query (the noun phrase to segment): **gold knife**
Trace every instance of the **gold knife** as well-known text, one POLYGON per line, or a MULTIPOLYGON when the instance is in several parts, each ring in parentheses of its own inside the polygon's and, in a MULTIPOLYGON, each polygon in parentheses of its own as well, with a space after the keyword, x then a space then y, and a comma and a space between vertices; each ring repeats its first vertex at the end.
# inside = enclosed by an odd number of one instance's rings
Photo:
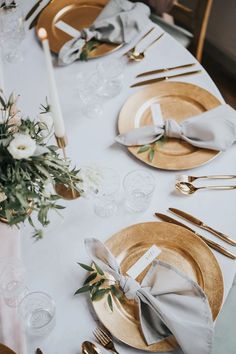
POLYGON ((164 214, 160 213, 155 213, 156 216, 162 220, 176 225, 181 226, 188 230, 192 232, 197 236, 201 238, 208 246, 214 249, 220 253, 232 259, 236 259, 236 255, 229 251, 225 248, 222 246, 211 240, 206 238, 195 231, 188 226, 164 214))
POLYGON ((170 211, 186 220, 187 220, 195 225, 196 225, 202 229, 203 229, 213 234, 221 239, 226 242, 234 246, 236 246, 236 241, 231 238, 223 233, 216 230, 207 225, 203 222, 195 217, 181 210, 174 208, 169 208, 170 211))
POLYGON ((150 75, 156 74, 169 71, 171 70, 175 70, 175 69, 191 67, 195 65, 196 65, 196 63, 192 63, 190 64, 178 65, 178 66, 166 68, 159 69, 145 72, 139 74, 135 77, 137 78, 145 76, 150 75))
POLYGON ((38 8, 41 3, 43 0, 38 0, 36 3, 29 11, 26 15, 25 17, 25 21, 27 21, 33 14, 38 8))
POLYGON ((186 72, 179 74, 178 74, 167 76, 162 77, 148 80, 142 81, 134 84, 130 86, 131 88, 140 86, 147 85, 162 81, 177 77, 187 76, 196 74, 201 73, 201 70, 196 70, 194 71, 186 72))

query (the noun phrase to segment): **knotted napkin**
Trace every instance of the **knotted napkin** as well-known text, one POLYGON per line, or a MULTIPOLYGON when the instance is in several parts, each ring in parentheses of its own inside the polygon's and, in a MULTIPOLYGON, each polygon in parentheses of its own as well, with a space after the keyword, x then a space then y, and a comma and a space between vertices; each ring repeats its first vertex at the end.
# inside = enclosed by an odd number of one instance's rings
POLYGON ((192 145, 201 148, 221 151, 229 148, 236 140, 236 112, 233 108, 226 104, 224 104, 198 115, 185 120, 183 122, 179 123, 172 119, 168 119, 161 125, 152 125, 134 129, 124 134, 122 134, 116 137, 116 141, 123 145, 129 146, 142 145, 153 143, 157 141, 164 136, 172 138, 182 139, 192 145))
POLYGON ((161 261, 155 260, 150 269, 144 278, 141 284, 129 277, 121 274, 120 268, 115 258, 104 244, 98 240, 93 238, 85 239, 85 246, 88 254, 95 263, 105 272, 111 274, 120 285, 128 299, 133 299, 138 303, 139 309, 139 316, 142 333, 148 345, 158 342, 173 334, 181 348, 185 354, 212 354, 213 324, 211 310, 206 295, 197 283, 190 279, 173 267, 161 261))
POLYGON ((80 58, 81 53, 85 43, 94 38, 102 42, 108 42, 117 44, 128 43, 138 34, 142 32, 142 30, 149 22, 150 8, 142 3, 133 3, 127 0, 110 0, 103 10, 96 19, 92 26, 84 29, 80 31, 80 36, 71 40, 64 44, 59 53, 59 62, 63 64, 69 64, 80 58))

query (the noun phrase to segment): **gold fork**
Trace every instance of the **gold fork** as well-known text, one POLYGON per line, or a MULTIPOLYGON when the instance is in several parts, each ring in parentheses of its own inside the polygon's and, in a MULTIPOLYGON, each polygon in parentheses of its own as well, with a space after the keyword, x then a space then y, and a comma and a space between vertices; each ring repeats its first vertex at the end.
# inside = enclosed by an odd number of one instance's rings
POLYGON ((119 352, 117 351, 111 338, 107 332, 99 327, 97 327, 93 332, 94 335, 99 342, 104 348, 113 352, 114 353, 119 354, 119 352))
POLYGON ((190 183, 198 179, 235 179, 236 177, 236 175, 219 175, 201 176, 195 176, 181 175, 177 175, 176 178, 176 182, 190 182, 190 183))
POLYGON ((133 48, 130 49, 125 53, 122 55, 130 55, 136 52, 136 48, 138 44, 152 32, 155 28, 156 27, 152 27, 151 29, 140 38, 133 48))

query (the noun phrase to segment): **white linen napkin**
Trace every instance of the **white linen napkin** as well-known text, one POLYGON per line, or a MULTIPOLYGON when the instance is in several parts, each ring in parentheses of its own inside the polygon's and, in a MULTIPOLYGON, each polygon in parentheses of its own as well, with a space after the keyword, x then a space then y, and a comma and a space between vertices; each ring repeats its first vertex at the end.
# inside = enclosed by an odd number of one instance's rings
POLYGON ((223 104, 211 110, 185 120, 179 124, 173 119, 167 119, 163 125, 150 125, 134 129, 126 133, 117 136, 116 141, 121 144, 127 146, 136 146, 149 144, 157 141, 164 136, 181 139, 196 147, 215 150, 219 151, 228 149, 236 140, 236 112, 233 108, 226 104, 223 104))
POLYGON ((207 298, 205 294, 198 284, 180 272, 175 268, 161 261, 155 260, 150 269, 144 278, 141 284, 129 277, 121 274, 119 266, 115 258, 104 244, 100 241, 93 238, 85 239, 86 251, 93 261, 105 272, 111 274, 120 285, 128 299, 133 299, 138 303, 139 309, 139 317, 141 326, 141 330, 148 345, 158 342, 173 334, 185 354, 212 354, 213 330, 213 323, 211 310, 207 298))
MULTIPOLYGON (((0 293, 0 342, 4 344, 13 350, 18 354, 26 354, 26 344, 24 331, 22 327, 17 308, 9 307, 4 301, 0 293)), ((0 222, 0 258, 11 258, 20 259, 20 231, 15 227, 10 227, 6 224, 0 222)))
POLYGON ((93 38, 103 42, 107 42, 119 44, 122 43, 128 43, 148 25, 149 21, 150 11, 149 7, 141 3, 133 3, 127 0, 110 0, 96 19, 92 26, 84 29, 80 31, 80 36, 71 40, 64 44, 59 53, 59 62, 62 64, 69 64, 78 59, 79 59, 84 45, 93 38))

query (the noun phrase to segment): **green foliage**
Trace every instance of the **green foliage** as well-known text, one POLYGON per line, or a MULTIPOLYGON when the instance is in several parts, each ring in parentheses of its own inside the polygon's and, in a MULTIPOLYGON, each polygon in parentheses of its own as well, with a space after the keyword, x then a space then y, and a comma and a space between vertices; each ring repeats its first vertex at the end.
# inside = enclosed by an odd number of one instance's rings
POLYGON ((113 311, 113 303, 112 296, 116 297, 119 301, 123 301, 124 297, 124 294, 118 283, 106 278, 104 273, 99 266, 94 262, 93 267, 86 265, 82 263, 78 263, 82 268, 90 272, 90 275, 86 279, 83 287, 79 288, 74 294, 75 295, 87 292, 89 292, 92 301, 97 301, 103 298, 107 293, 107 300, 109 308, 113 311), (96 281, 97 277, 99 279, 96 281))
POLYGON ((45 144, 45 136, 43 133, 48 128, 39 121, 33 121, 28 118, 26 119, 20 118, 17 123, 14 121, 16 117, 14 97, 11 95, 8 101, 0 91, 0 175, 0 216, 5 217, 10 225, 16 225, 27 220, 35 230, 33 235, 37 240, 43 237, 43 232, 35 227, 31 217, 31 212, 36 212, 39 223, 44 227, 49 224, 48 213, 51 209, 57 211, 65 208, 58 203, 59 196, 54 193, 54 188, 48 189, 58 183, 63 184, 69 188, 73 188, 81 193, 77 186, 81 181, 78 175, 79 171, 75 169, 70 169, 70 161, 63 159, 60 155, 57 147, 45 144), (32 138, 36 143, 38 148, 42 149, 43 153, 33 155, 26 159, 15 159, 7 149, 11 141, 13 140, 16 133, 24 134, 32 138), (5 195, 5 199, 1 197, 1 195, 5 195))
POLYGON ((100 43, 99 41, 95 39, 91 39, 90 41, 86 42, 86 43, 83 48, 80 56, 80 60, 85 61, 87 61, 90 53, 91 52, 97 47, 98 47, 100 43))
POLYGON ((157 151, 156 152, 156 147, 159 146, 159 147, 163 145, 165 141, 165 137, 163 137, 154 143, 150 145, 151 144, 144 145, 139 148, 138 153, 138 154, 146 152, 148 152, 148 158, 150 162, 152 162, 157 151))

